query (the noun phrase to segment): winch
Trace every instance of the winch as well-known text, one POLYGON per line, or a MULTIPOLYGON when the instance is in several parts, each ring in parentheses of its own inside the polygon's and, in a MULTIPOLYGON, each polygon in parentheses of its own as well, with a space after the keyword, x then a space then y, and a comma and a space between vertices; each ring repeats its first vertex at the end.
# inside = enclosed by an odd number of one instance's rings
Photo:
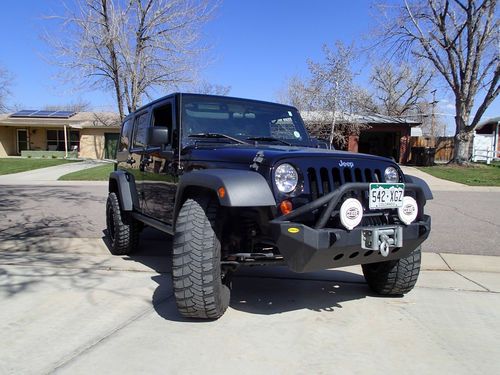
POLYGON ((403 228, 400 226, 395 226, 389 227, 381 227, 370 229, 363 229, 361 237, 361 245, 363 249, 376 251, 380 251, 381 255, 385 257, 389 256, 390 248, 397 248, 403 246, 403 228))

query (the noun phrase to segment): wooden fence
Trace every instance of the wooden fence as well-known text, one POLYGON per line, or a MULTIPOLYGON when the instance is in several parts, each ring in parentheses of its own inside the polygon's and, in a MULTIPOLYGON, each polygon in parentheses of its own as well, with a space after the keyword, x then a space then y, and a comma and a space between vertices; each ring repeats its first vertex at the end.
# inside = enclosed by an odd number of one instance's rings
POLYGON ((436 150, 434 161, 446 162, 452 159, 453 155, 454 147, 454 141, 453 137, 411 137, 410 142, 410 160, 414 160, 413 155, 411 155, 411 148, 416 147, 429 147, 437 149, 436 150))

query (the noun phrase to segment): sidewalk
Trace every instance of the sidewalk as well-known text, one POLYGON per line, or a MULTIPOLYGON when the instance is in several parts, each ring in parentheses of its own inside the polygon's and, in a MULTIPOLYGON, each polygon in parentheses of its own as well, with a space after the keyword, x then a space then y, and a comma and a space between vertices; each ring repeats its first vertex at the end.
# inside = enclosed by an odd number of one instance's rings
POLYGON ((457 191, 480 192, 500 192, 500 187, 476 186, 470 186, 438 178, 424 172, 414 167, 404 166, 400 166, 404 174, 412 175, 416 177, 420 178, 426 181, 432 191, 457 191))
POLYGON ((98 166, 108 162, 97 160, 86 160, 81 162, 69 163, 51 167, 37 169, 19 173, 0 175, 0 185, 50 185, 54 184, 63 185, 75 185, 75 183, 79 185, 88 184, 98 184, 102 182, 88 181, 57 181, 62 176, 74 172, 98 166))

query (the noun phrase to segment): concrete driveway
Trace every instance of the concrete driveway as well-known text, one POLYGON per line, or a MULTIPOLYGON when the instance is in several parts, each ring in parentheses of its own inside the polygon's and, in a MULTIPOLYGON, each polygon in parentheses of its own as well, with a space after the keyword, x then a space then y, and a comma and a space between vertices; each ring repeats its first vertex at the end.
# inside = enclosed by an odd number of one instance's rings
POLYGON ((76 374, 100 373, 113 374, 159 374, 242 373, 304 374, 357 373, 443 373, 470 374, 499 373, 500 367, 500 257, 423 254, 424 269, 415 290, 403 298, 382 298, 374 296, 365 284, 358 267, 298 275, 280 267, 247 269, 234 279, 231 307, 221 319, 209 322, 187 321, 178 315, 172 295, 169 255, 158 250, 164 239, 157 237, 142 243, 144 251, 135 256, 111 257, 100 239, 49 239, 45 241, 3 241, 0 246, 0 374, 38 374, 53 373, 76 374))

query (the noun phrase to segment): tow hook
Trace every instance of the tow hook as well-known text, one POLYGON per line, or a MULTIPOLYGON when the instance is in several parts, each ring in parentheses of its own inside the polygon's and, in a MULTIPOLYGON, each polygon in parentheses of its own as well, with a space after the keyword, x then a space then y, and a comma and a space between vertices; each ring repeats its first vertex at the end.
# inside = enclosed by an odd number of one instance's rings
POLYGON ((393 227, 382 227, 370 229, 364 229, 362 232, 361 245, 363 249, 378 251, 384 257, 388 256, 391 248, 398 248, 403 246, 403 228, 399 226, 393 227))
POLYGON ((389 249, 390 247, 389 242, 389 238, 387 235, 383 234, 380 237, 380 241, 379 250, 382 256, 387 257, 389 254, 389 249))

